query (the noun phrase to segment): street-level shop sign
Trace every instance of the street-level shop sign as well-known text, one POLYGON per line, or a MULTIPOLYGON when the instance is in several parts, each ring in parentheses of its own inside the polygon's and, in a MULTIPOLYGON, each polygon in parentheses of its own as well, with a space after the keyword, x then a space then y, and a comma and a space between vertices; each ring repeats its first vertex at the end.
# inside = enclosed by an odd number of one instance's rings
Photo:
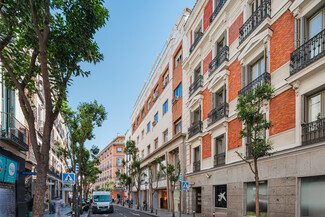
POLYGON ((73 173, 63 173, 62 178, 62 180, 63 184, 70 185, 74 185, 75 183, 75 174, 73 173))
POLYGON ((2 155, 0 155, 0 182, 5 182, 14 184, 17 179, 18 175, 17 171, 19 170, 19 163, 9 158, 2 155))

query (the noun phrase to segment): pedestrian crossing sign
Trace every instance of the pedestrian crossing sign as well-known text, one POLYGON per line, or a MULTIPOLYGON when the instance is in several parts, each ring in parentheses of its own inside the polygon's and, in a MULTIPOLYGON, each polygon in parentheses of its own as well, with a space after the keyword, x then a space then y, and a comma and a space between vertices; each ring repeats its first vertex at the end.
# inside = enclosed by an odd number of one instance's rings
POLYGON ((75 183, 75 174, 73 173, 63 173, 62 178, 63 184, 70 185, 74 185, 75 183))
POLYGON ((189 182, 182 182, 182 190, 189 190, 189 182))

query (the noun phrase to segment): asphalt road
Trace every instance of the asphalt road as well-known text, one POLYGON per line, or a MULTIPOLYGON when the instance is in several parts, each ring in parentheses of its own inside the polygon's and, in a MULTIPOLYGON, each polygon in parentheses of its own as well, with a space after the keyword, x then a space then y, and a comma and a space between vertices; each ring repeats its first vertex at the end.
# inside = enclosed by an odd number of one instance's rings
POLYGON ((88 217, 152 217, 152 216, 139 212, 118 206, 114 206, 114 213, 106 214, 92 214, 91 211, 88 217))

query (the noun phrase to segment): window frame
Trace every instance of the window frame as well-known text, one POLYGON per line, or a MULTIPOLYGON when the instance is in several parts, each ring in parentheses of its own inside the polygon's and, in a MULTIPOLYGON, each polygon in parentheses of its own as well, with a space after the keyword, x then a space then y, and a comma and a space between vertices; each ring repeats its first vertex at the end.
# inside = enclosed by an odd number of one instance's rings
POLYGON ((151 122, 148 122, 147 127, 147 132, 148 134, 151 130, 151 122))
POLYGON ((181 119, 177 121, 176 121, 174 125, 175 127, 175 135, 182 132, 182 120, 181 119), (177 130, 179 127, 179 131, 177 130), (179 125, 180 123, 180 127, 179 125))
POLYGON ((214 196, 215 200, 214 207, 218 209, 227 209, 227 184, 223 184, 219 185, 214 185, 214 196), (220 188, 224 187, 225 189, 225 197, 226 201, 225 202, 225 206, 218 206, 217 204, 218 196, 217 187, 222 187, 220 188))
POLYGON ((168 111, 168 98, 163 105, 163 117, 168 111))
POLYGON ((182 96, 182 83, 181 83, 175 88, 174 93, 174 97, 176 97, 181 98, 182 96))
POLYGON ((158 124, 159 119, 159 115, 157 111, 156 114, 154 116, 154 122, 155 120, 158 124))
POLYGON ((174 68, 177 68, 180 63, 181 63, 182 59, 182 49, 180 48, 175 57, 174 60, 175 64, 174 62, 175 65, 174 68))
POLYGON ((117 147, 116 149, 116 153, 123 153, 123 147, 117 147), (117 151, 120 149, 122 151, 117 151))

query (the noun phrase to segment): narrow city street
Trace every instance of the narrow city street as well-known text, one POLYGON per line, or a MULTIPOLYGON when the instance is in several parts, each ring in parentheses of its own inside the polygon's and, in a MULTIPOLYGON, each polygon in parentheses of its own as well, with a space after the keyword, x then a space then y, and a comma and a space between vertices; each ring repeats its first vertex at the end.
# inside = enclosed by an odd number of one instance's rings
POLYGON ((89 216, 90 217, 122 217, 120 216, 127 217, 149 217, 151 216, 137 211, 128 209, 123 207, 118 206, 114 206, 114 213, 106 214, 92 214, 90 211, 89 216))

